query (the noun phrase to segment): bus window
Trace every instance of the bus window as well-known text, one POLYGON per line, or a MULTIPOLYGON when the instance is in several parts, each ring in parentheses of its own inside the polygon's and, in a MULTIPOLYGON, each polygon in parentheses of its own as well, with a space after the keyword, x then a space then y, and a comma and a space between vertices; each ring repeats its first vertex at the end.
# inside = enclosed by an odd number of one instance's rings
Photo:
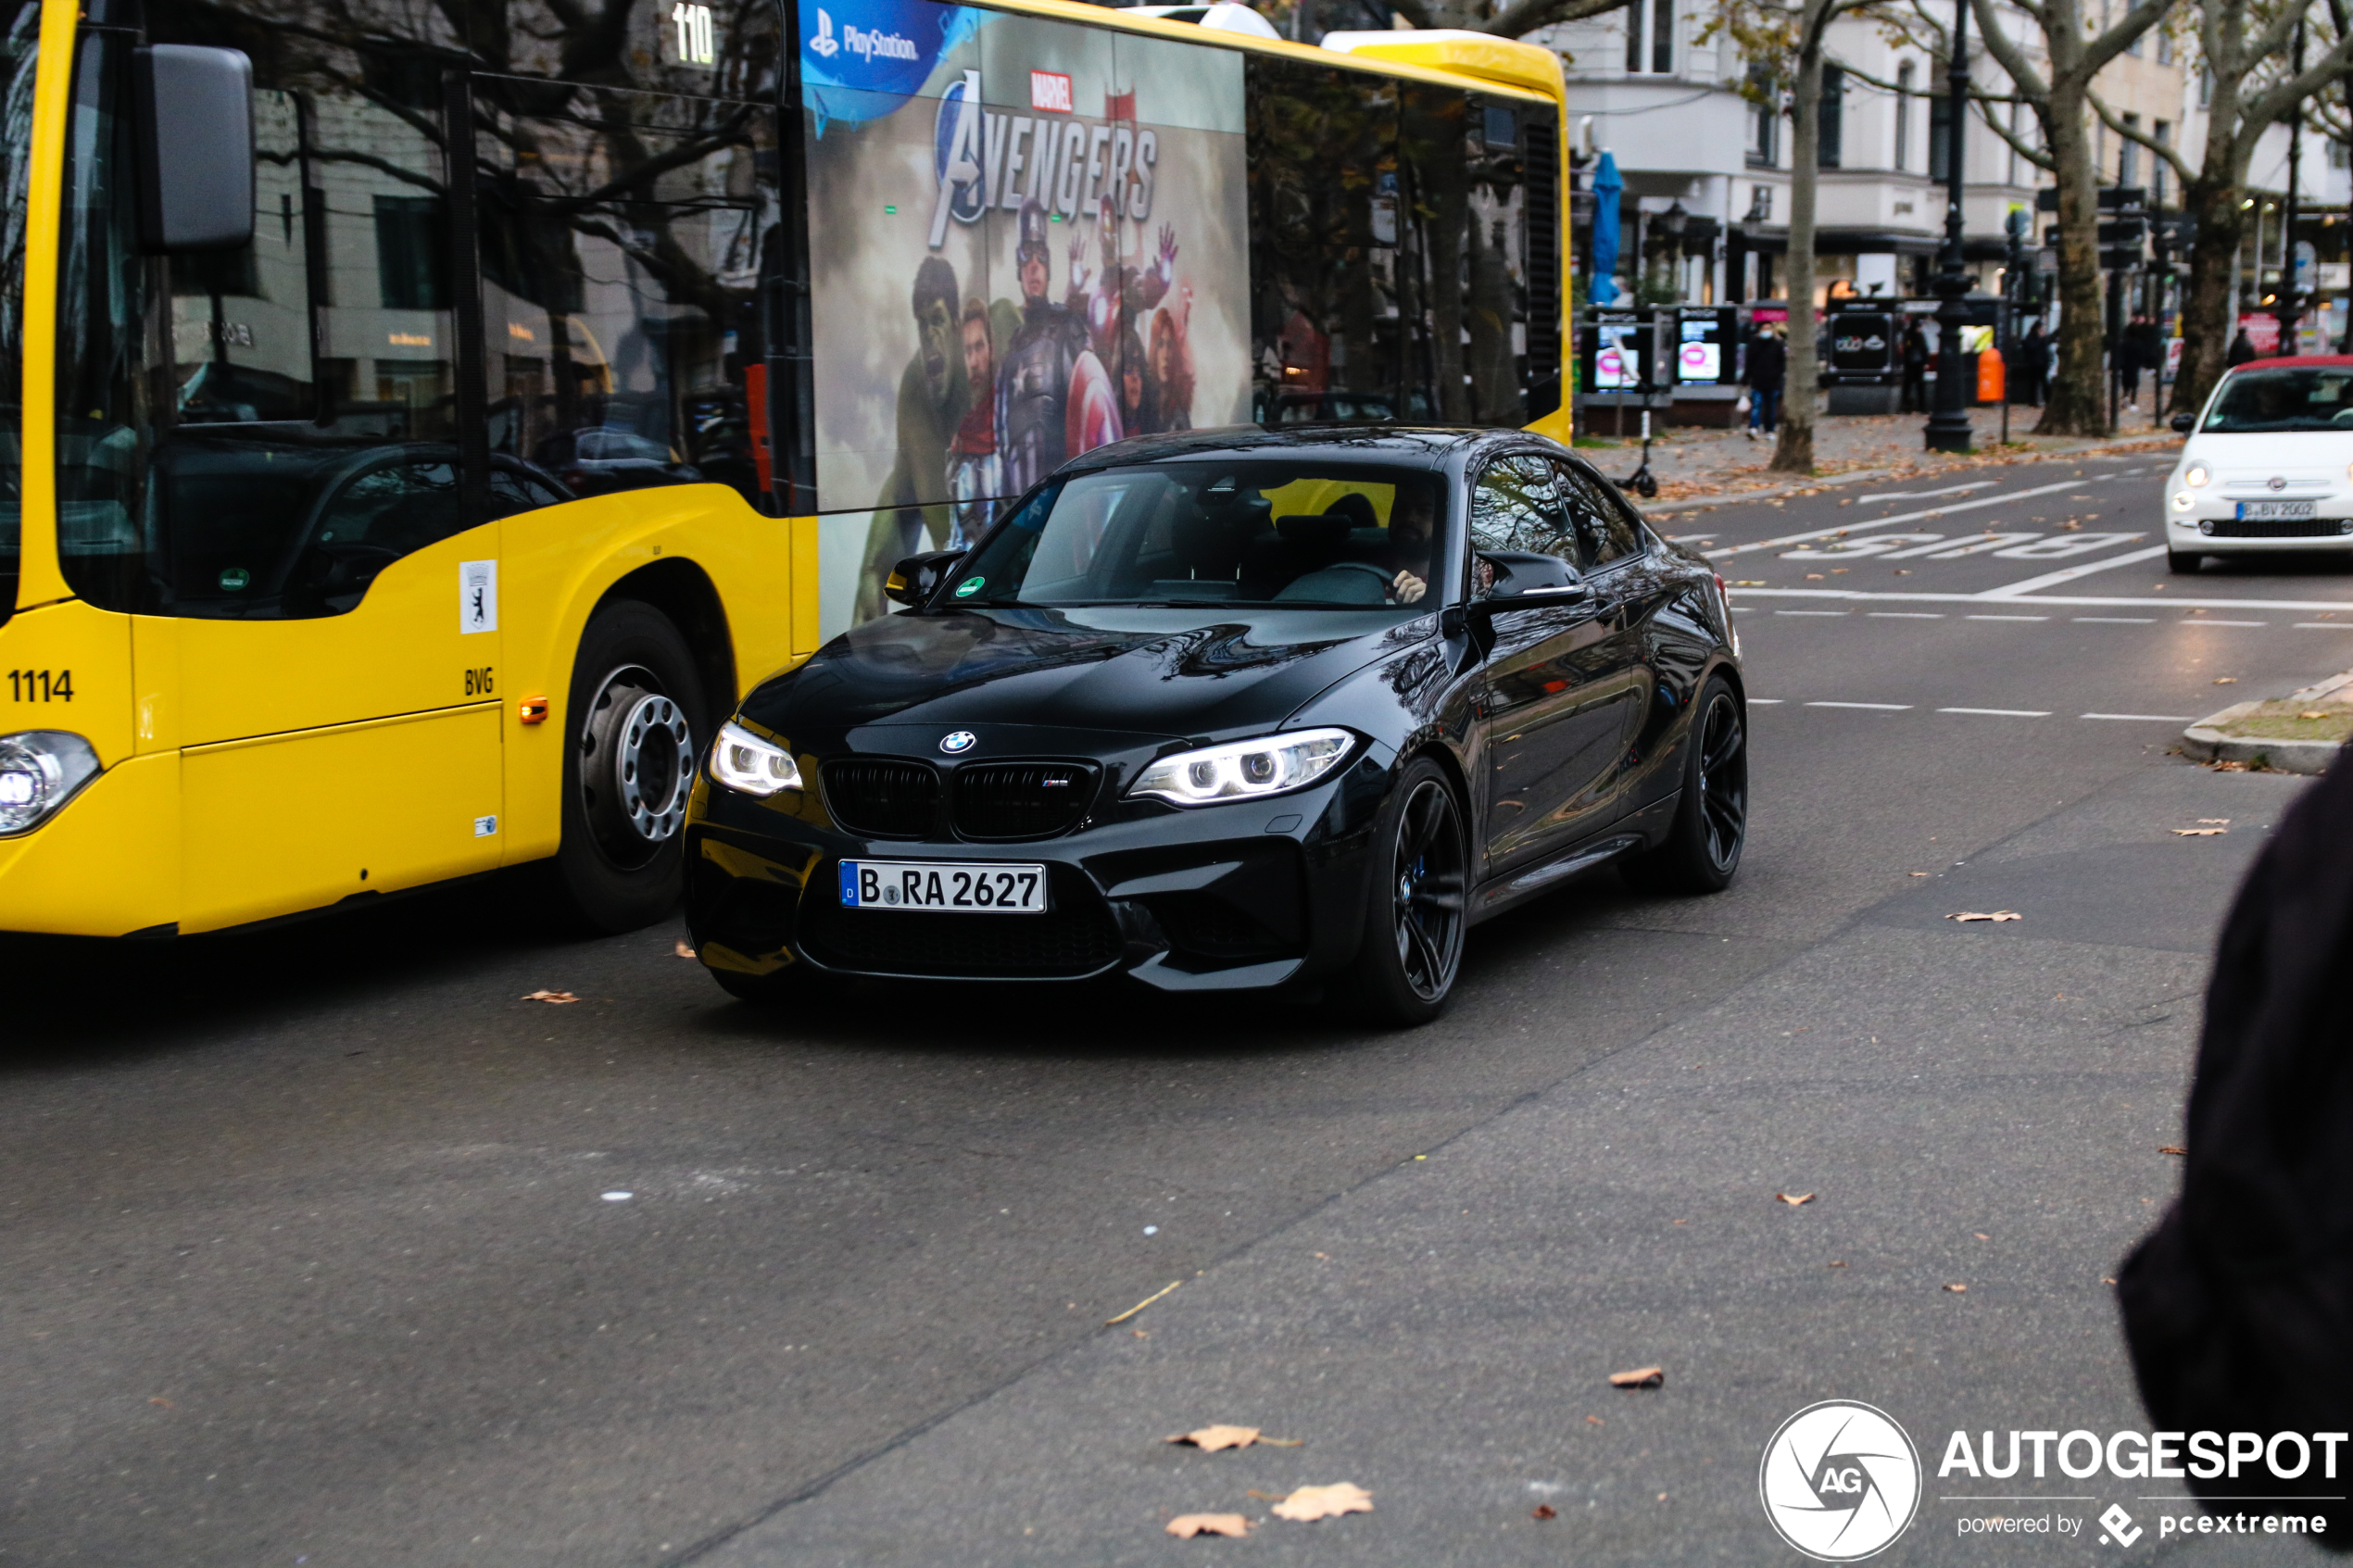
MULTIPOLYGON (((35 47, 41 8, 35 4, 0 4, 0 117, 6 117, 0 134, 0 384, 12 389, 21 383, 24 327, 19 307, 22 301, 31 120, 32 114, 35 47)), ((14 396, 0 395, 0 623, 8 621, 16 602, 20 547, 20 405, 14 396)))

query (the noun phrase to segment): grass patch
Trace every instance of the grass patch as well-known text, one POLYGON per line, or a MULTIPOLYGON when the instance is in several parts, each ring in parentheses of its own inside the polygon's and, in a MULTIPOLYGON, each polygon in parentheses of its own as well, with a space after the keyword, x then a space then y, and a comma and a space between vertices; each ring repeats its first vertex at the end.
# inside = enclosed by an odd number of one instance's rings
POLYGON ((2267 701, 2220 727, 2221 733, 2230 738, 2310 741, 2341 744, 2353 737, 2353 704, 2331 699, 2315 704, 2284 700, 2267 701))

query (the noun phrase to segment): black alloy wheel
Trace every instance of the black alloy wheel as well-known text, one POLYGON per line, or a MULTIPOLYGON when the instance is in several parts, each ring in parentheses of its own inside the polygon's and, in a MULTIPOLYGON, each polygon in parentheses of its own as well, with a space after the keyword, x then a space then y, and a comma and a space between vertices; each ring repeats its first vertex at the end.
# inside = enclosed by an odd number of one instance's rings
POLYGON ((1379 1022, 1400 1024, 1427 1023, 1443 1010, 1459 972, 1466 929, 1468 851, 1462 812, 1451 782, 1437 762, 1423 757, 1410 765, 1384 809, 1374 843, 1376 882, 1353 975, 1357 996, 1367 1012, 1379 1022))
POLYGON ((1744 847, 1748 804, 1748 780, 1745 723, 1742 704, 1729 682, 1716 675, 1704 686, 1690 732, 1691 750, 1681 801, 1665 841, 1655 848, 1625 862, 1625 878, 1640 890, 1667 893, 1710 893, 1723 890, 1733 879, 1744 847))

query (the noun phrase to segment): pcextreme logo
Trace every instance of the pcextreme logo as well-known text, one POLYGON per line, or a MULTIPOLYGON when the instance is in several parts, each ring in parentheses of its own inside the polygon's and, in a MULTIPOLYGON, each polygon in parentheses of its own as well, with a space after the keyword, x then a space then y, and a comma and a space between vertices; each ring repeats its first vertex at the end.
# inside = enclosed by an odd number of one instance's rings
POLYGON ((1790 1547, 1816 1561, 1845 1563, 1872 1556, 1898 1539, 1913 1520, 1920 1499, 1922 1467, 1909 1436, 1890 1417, 1871 1405, 1834 1399, 1809 1406, 1786 1420, 1768 1443, 1760 1467, 1760 1498, 1768 1521, 1790 1547))

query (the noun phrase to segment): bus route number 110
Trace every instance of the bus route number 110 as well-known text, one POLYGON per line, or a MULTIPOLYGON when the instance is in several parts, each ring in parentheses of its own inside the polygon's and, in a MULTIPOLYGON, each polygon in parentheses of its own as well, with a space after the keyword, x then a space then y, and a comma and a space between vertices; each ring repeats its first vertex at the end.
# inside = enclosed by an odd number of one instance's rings
POLYGON ((676 31, 678 56, 681 64, 713 68, 717 62, 714 22, 710 5, 682 1, 673 6, 671 19, 676 31))

